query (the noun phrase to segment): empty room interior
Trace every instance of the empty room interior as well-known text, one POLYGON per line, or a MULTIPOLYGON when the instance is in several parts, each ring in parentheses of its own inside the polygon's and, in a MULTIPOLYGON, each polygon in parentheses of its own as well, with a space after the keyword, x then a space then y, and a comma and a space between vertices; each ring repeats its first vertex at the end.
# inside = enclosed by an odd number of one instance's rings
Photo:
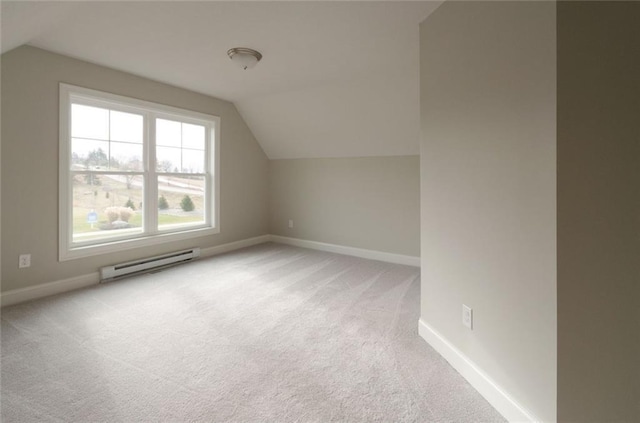
POLYGON ((4 422, 220 421, 247 422, 639 422, 640 410, 640 3, 628 1, 1 1, 1 125, 0 166, 1 304, 0 419, 4 422))

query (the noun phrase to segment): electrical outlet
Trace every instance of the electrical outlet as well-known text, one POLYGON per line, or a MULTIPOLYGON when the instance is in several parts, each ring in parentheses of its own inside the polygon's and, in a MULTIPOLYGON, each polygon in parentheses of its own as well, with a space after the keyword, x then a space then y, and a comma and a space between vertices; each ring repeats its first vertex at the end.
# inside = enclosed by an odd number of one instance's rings
POLYGON ((462 321, 463 325, 472 330, 473 330, 473 310, 469 307, 463 304, 462 307, 462 321))
POLYGON ((294 223, 292 219, 289 219, 288 223, 288 227, 291 228, 295 227, 294 226, 294 223))
POLYGON ((19 256, 19 268, 26 268, 30 267, 31 263, 31 255, 29 254, 23 254, 19 256))

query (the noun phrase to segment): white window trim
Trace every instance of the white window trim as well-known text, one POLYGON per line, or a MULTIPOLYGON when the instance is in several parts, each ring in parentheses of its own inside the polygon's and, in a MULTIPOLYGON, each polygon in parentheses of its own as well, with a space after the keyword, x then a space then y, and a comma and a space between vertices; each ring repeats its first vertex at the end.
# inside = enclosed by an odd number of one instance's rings
MULTIPOLYGON (((220 117, 122 96, 63 83, 60 83, 59 110, 59 261, 64 261, 164 243, 212 235, 220 233, 220 167, 219 163, 220 141, 220 117), (151 113, 160 118, 177 118, 184 122, 198 122, 205 121, 214 123, 211 135, 215 138, 210 144, 210 153, 206 159, 211 169, 207 186, 213 188, 214 193, 209 193, 210 201, 208 205, 211 211, 202 227, 191 228, 187 227, 175 232, 164 231, 139 235, 129 239, 106 240, 98 244, 74 246, 72 240, 72 216, 71 209, 72 187, 70 175, 71 153, 70 133, 71 123, 71 96, 86 96, 89 102, 96 104, 102 100, 108 103, 118 103, 124 109, 134 110, 138 113, 146 114, 151 113)), ((151 163, 149 144, 147 140, 156 134, 145 134, 144 152, 146 168, 155 175, 155 163, 151 163)), ((153 216, 157 205, 149 204, 144 208, 149 211, 145 216, 153 216)), ((155 223, 154 216, 150 222, 155 223)))

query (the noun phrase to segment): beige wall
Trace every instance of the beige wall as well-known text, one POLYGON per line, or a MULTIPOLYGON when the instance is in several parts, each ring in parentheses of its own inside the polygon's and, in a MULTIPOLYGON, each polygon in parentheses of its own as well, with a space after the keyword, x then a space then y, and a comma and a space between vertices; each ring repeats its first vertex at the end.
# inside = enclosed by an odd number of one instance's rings
POLYGON ((94 272, 101 266, 192 246, 208 247, 268 233, 268 160, 232 103, 30 47, 21 47, 2 55, 2 217, 2 291, 16 289, 94 272), (58 82, 67 83, 220 116, 221 120, 221 231, 218 235, 58 263, 58 82), (32 267, 18 270, 18 256, 22 253, 32 253, 32 267))
POLYGON ((640 57, 640 2, 558 2, 558 419, 564 422, 631 422, 640 419, 640 57))
POLYGON ((520 404, 542 421, 554 421, 556 417, 556 74, 555 2, 446 2, 421 24, 421 147, 422 319, 482 369, 520 404), (474 328, 472 332, 461 324, 461 309, 463 302, 474 311, 474 328))
POLYGON ((271 234, 419 257, 419 156, 403 156, 399 157, 388 157, 274 160, 270 161, 270 227, 271 234), (288 228, 288 219, 294 219, 294 228, 288 228))
POLYGON ((2 56, 2 225, 5 229, 2 235, 2 291, 17 289, 94 272, 101 266, 192 246, 207 247, 269 233, 310 240, 419 257, 419 160, 417 156, 334 159, 268 160, 232 104, 206 96, 31 47, 21 47, 2 56), (64 262, 58 262, 58 179, 58 82, 67 83, 221 116, 221 233, 214 236, 64 262), (32 267, 18 270, 17 258, 22 253, 32 253, 32 267), (288 219, 294 219, 294 229, 288 228, 288 219))

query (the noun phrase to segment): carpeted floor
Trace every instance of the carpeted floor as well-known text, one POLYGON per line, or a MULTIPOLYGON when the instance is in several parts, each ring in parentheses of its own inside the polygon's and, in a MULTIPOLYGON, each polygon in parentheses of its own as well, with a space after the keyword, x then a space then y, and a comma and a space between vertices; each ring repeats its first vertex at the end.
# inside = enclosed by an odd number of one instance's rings
POLYGON ((2 309, 1 416, 3 422, 58 421, 91 422, 185 421, 288 422, 368 421, 391 422, 487 422, 505 420, 417 334, 420 298, 419 269, 269 243, 165 270, 2 309))

